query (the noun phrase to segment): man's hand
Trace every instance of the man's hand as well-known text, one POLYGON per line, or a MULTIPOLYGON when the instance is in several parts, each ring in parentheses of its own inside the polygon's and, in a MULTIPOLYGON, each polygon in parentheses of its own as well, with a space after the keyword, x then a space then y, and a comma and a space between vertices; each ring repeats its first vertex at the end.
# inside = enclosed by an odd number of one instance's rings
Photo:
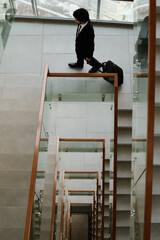
POLYGON ((91 58, 87 58, 86 56, 86 61, 91 61, 91 58))

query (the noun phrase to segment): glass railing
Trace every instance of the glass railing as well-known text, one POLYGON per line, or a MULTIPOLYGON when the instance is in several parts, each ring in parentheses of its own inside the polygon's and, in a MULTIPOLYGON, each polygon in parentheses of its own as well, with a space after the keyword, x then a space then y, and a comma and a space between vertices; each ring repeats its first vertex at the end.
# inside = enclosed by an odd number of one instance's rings
POLYGON ((134 173, 134 177, 132 199, 131 227, 131 239, 138 240, 143 239, 144 221, 145 190, 146 164, 147 127, 148 98, 148 49, 149 27, 148 19, 149 11, 149 0, 138 0, 134 2, 134 28, 135 50, 135 54, 133 59, 134 73, 133 77, 134 81, 133 88, 133 124, 132 139, 133 163, 132 168, 134 173))
POLYGON ((107 20, 118 21, 133 22, 133 3, 131 2, 118 1, 110 0, 90 0, 92 1, 86 0, 87 1, 81 0, 77 0, 73 2, 72 0, 69 0, 65 2, 62 0, 15 0, 14 2, 16 3, 17 7, 17 15, 30 16, 48 17, 57 18, 73 18, 73 11, 79 8, 85 8, 89 11, 91 19, 107 20))
POLYGON ((13 0, 4 0, 0 2, 0 63, 3 55, 3 54, 7 41, 11 27, 11 24, 14 18, 14 16, 16 12, 14 2, 13 0))
POLYGON ((68 77, 64 77, 50 78, 49 85, 50 83, 50 90, 47 95, 46 98, 47 101, 52 102, 50 101, 57 103, 57 102, 61 103, 66 102, 108 102, 112 103, 114 99, 114 95, 113 94, 114 90, 114 86, 113 86, 107 82, 104 81, 102 77, 96 78, 86 77, 82 77, 80 78, 75 76, 75 78, 68 77))
POLYGON ((139 172, 139 177, 137 177, 137 180, 135 180, 136 178, 135 174, 137 174, 135 170, 133 173, 133 177, 134 176, 132 183, 131 200, 131 236, 131 240, 138 240, 143 239, 144 224, 144 201, 145 191, 144 187, 146 174, 146 169, 145 169, 141 172, 139 172))
POLYGON ((32 210, 32 219, 30 233, 30 240, 38 240, 40 236, 41 232, 41 225, 43 206, 43 199, 45 186, 45 182, 46 172, 45 173, 46 167, 46 163, 48 150, 49 132, 50 129, 48 120, 46 119, 50 118, 50 114, 51 110, 48 102, 44 104, 44 109, 42 125, 41 131, 41 135, 39 148, 38 161, 36 177, 35 188, 35 192, 32 210))

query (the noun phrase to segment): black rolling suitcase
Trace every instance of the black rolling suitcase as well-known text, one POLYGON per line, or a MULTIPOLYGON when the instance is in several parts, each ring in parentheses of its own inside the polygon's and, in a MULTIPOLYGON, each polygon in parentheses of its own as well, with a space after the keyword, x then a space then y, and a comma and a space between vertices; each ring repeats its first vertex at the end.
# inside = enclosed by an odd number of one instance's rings
MULTIPOLYGON (((123 85, 123 70, 118 66, 111 61, 110 60, 106 62, 104 62, 102 63, 103 73, 118 73, 118 85, 119 87, 122 83, 123 85)), ((114 81, 112 80, 109 79, 111 78, 103 77, 104 79, 105 80, 112 84, 113 85, 114 85, 114 81)))

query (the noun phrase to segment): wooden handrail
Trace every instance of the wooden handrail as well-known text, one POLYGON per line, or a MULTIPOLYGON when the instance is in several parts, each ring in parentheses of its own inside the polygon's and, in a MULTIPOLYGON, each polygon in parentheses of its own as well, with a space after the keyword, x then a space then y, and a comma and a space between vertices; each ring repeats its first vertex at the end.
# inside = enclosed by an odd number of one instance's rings
POLYGON ((93 233, 92 238, 94 240, 95 232, 95 194, 93 197, 93 224, 92 235, 93 233))
POLYGON ((113 189, 113 240, 116 240, 116 215, 117 195, 117 133, 118 115, 118 75, 116 75, 115 79, 114 83, 115 82, 114 100, 114 172, 113 189))
POLYGON ((104 198, 105 184, 105 139, 103 142, 103 160, 102 164, 103 168, 102 171, 103 169, 102 184, 102 226, 101 224, 102 232, 102 240, 104 239, 104 198))
POLYGON ((71 141, 76 142, 87 142, 85 141, 90 142, 103 142, 104 139, 83 139, 75 138, 77 139, 71 138, 60 138, 60 141, 68 141, 73 142, 71 141))
POLYGON ((130 2, 134 2, 134 0, 117 0, 119 1, 123 1, 130 2))
POLYGON ((148 73, 134 73, 133 76, 139 78, 148 78, 148 73))
POLYGON ((37 127, 36 137, 34 149, 34 153, 33 160, 31 177, 30 186, 28 203, 26 219, 25 230, 24 236, 24 240, 29 240, 30 236, 31 222, 32 217, 32 213, 34 197, 35 187, 36 181, 36 177, 38 161, 39 151, 41 134, 42 124, 44 107, 44 103, 46 91, 47 82, 47 78, 49 71, 49 66, 47 65, 45 65, 44 73, 43 78, 42 88, 41 95, 39 111, 37 127))
POLYGON ((40 141, 48 141, 50 139, 46 138, 40 138, 40 141))
POLYGON ((87 205, 85 206, 89 205, 92 206, 94 204, 90 203, 79 203, 73 202, 75 203, 70 203, 70 205, 87 205))
MULTIPOLYGON (((146 142, 148 140, 146 139, 142 139, 138 138, 136 139, 132 139, 133 142, 146 142)), ((110 139, 110 142, 114 142, 114 139, 110 139)))
POLYGON ((48 77, 114 77, 114 79, 117 74, 115 73, 50 73, 49 72, 48 77))
POLYGON ((95 191, 93 190, 68 190, 68 193, 72 192, 74 193, 78 192, 79 193, 83 192, 81 193, 93 193, 93 197, 95 195, 95 191))
POLYGON ((61 215, 60 230, 60 240, 62 240, 63 228, 63 213, 64 199, 64 170, 63 173, 62 180, 63 178, 62 183, 62 191, 61 200, 62 198, 61 203, 61 215))
POLYGON ((98 174, 98 172, 96 171, 65 171, 65 173, 85 173, 83 174, 89 173, 93 173, 98 174))
POLYGON ((65 229, 65 240, 67 240, 67 232, 68 228, 67 230, 68 224, 67 225, 68 222, 68 218, 69 212, 68 214, 69 209, 68 198, 68 191, 66 191, 66 216, 65 229))
POLYGON ((96 215, 96 240, 98 240, 98 193, 99 191, 98 186, 99 182, 98 175, 97 176, 97 202, 96 215))
POLYGON ((68 217, 68 240, 70 240, 70 202, 69 204, 68 217))
POLYGON ((151 232, 151 224, 152 202, 152 196, 153 174, 153 167, 154 145, 154 131, 155 103, 155 77, 156 55, 156 0, 149 0, 149 54, 148 75, 148 118, 147 129, 147 143, 146 162, 146 166, 145 199, 145 204, 144 225, 144 240, 150 240, 151 232))
POLYGON ((51 225, 50 240, 53 240, 54 234, 54 228, 55 214, 56 198, 56 192, 57 180, 58 164, 59 147, 59 138, 58 136, 57 142, 56 157, 55 168, 54 177, 53 192, 53 197, 52 208, 52 212, 51 225))

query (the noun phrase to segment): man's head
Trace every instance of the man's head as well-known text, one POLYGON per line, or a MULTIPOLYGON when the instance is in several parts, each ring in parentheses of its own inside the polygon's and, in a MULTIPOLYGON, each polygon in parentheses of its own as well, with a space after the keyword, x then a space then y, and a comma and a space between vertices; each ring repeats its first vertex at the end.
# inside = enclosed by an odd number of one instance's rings
POLYGON ((86 23, 89 19, 89 14, 87 10, 83 8, 80 8, 78 9, 73 12, 73 16, 74 16, 76 22, 79 23, 86 23))

